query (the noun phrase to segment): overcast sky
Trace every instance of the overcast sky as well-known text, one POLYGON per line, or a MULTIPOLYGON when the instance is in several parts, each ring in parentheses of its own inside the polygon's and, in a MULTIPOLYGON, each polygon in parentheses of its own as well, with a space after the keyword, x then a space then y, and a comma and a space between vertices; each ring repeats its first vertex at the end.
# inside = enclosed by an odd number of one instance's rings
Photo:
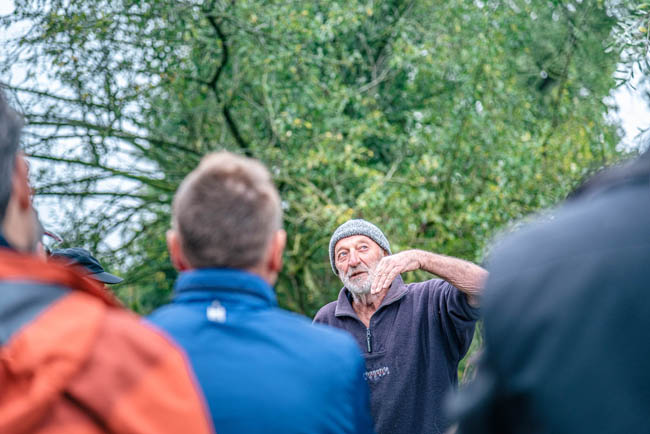
POLYGON ((648 108, 648 103, 644 100, 643 91, 641 87, 635 89, 624 86, 611 93, 618 108, 618 113, 614 115, 618 118, 625 134, 621 144, 624 148, 636 147, 638 144, 634 142, 635 137, 642 131, 650 127, 650 112, 648 108))

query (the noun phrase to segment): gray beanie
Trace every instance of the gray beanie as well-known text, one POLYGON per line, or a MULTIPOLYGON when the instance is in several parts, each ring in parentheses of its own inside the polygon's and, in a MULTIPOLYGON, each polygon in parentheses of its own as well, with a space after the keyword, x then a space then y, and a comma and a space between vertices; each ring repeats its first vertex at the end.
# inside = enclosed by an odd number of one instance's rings
POLYGON ((338 276, 338 270, 336 269, 334 257, 334 249, 337 242, 344 238, 356 235, 363 235, 368 237, 378 244, 383 249, 390 254, 391 254, 389 242, 381 230, 373 224, 363 219, 352 219, 342 224, 334 231, 329 244, 329 253, 331 265, 334 273, 338 276))

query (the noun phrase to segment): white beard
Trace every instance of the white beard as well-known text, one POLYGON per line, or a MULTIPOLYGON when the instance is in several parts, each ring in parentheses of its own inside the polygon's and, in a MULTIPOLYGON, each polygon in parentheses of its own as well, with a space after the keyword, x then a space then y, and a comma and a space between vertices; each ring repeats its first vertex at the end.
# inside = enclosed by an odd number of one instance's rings
POLYGON ((355 269, 349 269, 346 275, 341 277, 342 283, 343 281, 345 287, 352 292, 353 296, 365 295, 370 293, 371 288, 374 276, 373 270, 370 270, 365 267, 361 268, 359 267, 355 269), (360 271, 367 271, 368 274, 364 277, 352 279, 349 275, 360 271))

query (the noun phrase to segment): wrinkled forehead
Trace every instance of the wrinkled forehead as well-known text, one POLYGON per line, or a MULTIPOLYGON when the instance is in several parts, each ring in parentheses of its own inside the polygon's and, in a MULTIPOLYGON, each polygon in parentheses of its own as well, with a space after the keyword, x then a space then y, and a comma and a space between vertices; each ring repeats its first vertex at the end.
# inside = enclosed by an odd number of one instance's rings
POLYGON ((374 241, 370 238, 364 235, 353 235, 348 237, 343 238, 336 243, 334 249, 335 253, 341 250, 347 250, 358 245, 362 243, 366 243, 381 250, 381 247, 374 241))

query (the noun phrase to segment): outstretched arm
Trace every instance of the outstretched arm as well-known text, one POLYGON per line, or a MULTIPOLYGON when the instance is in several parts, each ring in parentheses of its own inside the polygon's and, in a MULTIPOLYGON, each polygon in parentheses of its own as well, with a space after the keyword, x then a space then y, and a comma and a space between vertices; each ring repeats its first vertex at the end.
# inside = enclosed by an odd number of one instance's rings
POLYGON ((394 279, 401 273, 421 269, 438 276, 452 284, 467 296, 469 304, 474 307, 478 307, 480 294, 488 274, 486 270, 475 264, 461 259, 419 250, 408 250, 396 254, 384 257, 375 268, 375 275, 370 293, 375 294, 390 286, 394 279))

